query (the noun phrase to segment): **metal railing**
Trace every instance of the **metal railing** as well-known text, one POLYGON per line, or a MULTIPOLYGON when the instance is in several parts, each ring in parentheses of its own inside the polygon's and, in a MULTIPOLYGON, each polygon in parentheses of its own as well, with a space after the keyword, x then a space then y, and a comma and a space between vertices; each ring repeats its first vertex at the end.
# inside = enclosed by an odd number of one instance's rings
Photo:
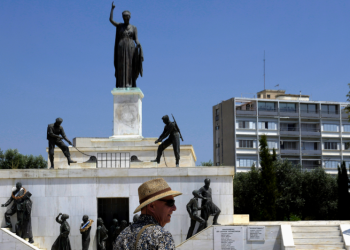
POLYGON ((280 130, 281 131, 299 131, 299 128, 297 127, 282 127, 281 125, 280 130))
POLYGON ((97 168, 130 168, 130 153, 128 152, 122 152, 120 153, 98 153, 97 156, 97 168))

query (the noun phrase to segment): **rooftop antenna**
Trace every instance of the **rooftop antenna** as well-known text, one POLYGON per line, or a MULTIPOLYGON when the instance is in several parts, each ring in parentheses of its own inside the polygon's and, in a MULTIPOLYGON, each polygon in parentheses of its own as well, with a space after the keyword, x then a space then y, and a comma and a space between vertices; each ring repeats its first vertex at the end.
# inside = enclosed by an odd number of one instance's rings
POLYGON ((264 60, 263 58, 264 66, 264 91, 265 89, 265 49, 264 52, 264 60))

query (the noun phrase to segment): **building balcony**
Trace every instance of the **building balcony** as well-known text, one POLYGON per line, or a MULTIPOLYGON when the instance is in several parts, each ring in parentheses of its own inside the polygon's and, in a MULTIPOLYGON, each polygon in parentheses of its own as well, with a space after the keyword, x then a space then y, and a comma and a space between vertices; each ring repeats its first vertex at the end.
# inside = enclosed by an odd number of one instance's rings
POLYGON ((322 150, 302 150, 302 155, 320 155, 322 154, 322 150))
POLYGON ((317 164, 313 165, 308 165, 310 164, 304 165, 303 163, 302 168, 304 170, 310 171, 318 168, 321 168, 322 166, 317 164))
POLYGON ((256 110, 243 110, 237 109, 236 111, 236 115, 251 116, 256 116, 257 113, 256 110))
POLYGON ((322 111, 321 113, 321 117, 324 118, 339 118, 340 116, 339 112, 337 111, 333 112, 329 111, 322 111))
POLYGON ((298 110, 290 109, 280 109, 279 111, 279 115, 283 117, 298 117, 299 115, 298 110))
POLYGON ((278 110, 276 109, 271 109, 259 108, 259 116, 277 116, 278 114, 278 110))
POLYGON ((314 136, 318 137, 322 135, 321 134, 320 129, 302 129, 301 131, 301 135, 304 136, 309 136, 313 137, 314 136))
POLYGON ((320 115, 318 111, 313 111, 301 110, 301 114, 300 112, 301 117, 310 117, 319 118, 320 116, 320 115))
POLYGON ((299 155, 300 152, 299 149, 281 149, 280 151, 282 155, 299 155))
POLYGON ((297 128, 281 128, 280 133, 281 136, 299 136, 299 129, 297 128))

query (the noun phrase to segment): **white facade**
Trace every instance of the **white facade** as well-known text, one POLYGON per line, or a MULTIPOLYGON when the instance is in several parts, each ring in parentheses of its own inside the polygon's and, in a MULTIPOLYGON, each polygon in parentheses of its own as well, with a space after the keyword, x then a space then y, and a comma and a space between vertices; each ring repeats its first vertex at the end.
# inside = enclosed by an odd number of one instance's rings
POLYGON ((214 148, 214 162, 218 165, 229 165, 224 160, 233 156, 237 171, 248 171, 254 162, 255 166, 259 161, 259 139, 262 134, 267 135, 269 149, 275 148, 277 154, 283 158, 287 158, 295 164, 301 164, 303 169, 313 169, 317 167, 323 167, 329 173, 337 174, 337 166, 344 160, 349 167, 350 161, 350 124, 348 115, 344 110, 348 103, 299 100, 242 98, 232 98, 213 107, 213 111, 216 114, 214 124, 218 124, 214 133, 214 139, 220 147, 214 148), (231 155, 224 149, 225 146, 233 148, 231 155), (233 105, 232 112, 227 112, 228 108, 222 105, 233 105), (234 138, 227 138, 227 134, 233 134, 234 138), (233 132, 229 125, 232 120, 233 132), (235 142, 231 147, 230 140, 235 142))

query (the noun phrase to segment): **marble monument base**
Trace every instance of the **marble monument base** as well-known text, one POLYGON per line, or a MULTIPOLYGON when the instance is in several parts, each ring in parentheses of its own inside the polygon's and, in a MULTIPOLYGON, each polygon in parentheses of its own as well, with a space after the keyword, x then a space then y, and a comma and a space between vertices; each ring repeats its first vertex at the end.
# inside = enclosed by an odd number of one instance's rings
POLYGON ((114 117, 113 136, 109 137, 112 139, 119 140, 138 140, 142 139, 142 99, 144 96, 142 92, 139 88, 114 88, 111 92, 114 97, 114 117))

